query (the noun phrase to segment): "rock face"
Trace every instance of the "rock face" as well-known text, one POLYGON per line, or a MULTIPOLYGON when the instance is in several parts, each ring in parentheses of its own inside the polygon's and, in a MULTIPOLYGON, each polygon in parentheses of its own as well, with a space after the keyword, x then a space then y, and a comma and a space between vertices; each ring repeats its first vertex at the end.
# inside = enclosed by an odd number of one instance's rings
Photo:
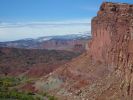
POLYGON ((43 88, 43 82, 45 83, 44 79, 45 80, 47 80, 48 84, 49 77, 55 77, 53 76, 60 77, 57 79, 64 80, 61 82, 65 82, 59 87, 61 88, 57 87, 58 92, 54 89, 56 95, 63 98, 63 96, 69 100, 124 100, 133 100, 133 5, 127 4, 118 3, 104 2, 101 6, 99 11, 98 12, 97 16, 92 19, 92 39, 89 43, 89 48, 88 52, 77 58, 72 61, 63 67, 54 72, 52 75, 48 76, 48 80, 47 78, 45 78, 38 82, 39 83, 40 82, 43 88), (61 92, 64 91, 63 93, 61 92))
POLYGON ((131 37, 133 34, 133 26, 132 28, 133 20, 133 5, 123 4, 107 3, 103 3, 100 8, 100 11, 98 11, 98 15, 97 16, 93 18, 92 23, 92 32, 93 38, 91 42, 91 47, 90 51, 89 51, 91 55, 94 59, 95 60, 106 61, 108 60, 112 62, 117 61, 118 61, 118 59, 121 55, 121 60, 126 56, 129 54, 126 54, 133 51, 131 44, 132 46, 132 41, 131 37), (130 51, 128 47, 128 45, 130 47, 130 51), (117 54, 118 54, 121 53, 120 55, 116 55, 117 54), (114 57, 115 54, 116 56, 114 57), (112 58, 109 58, 110 57, 112 58))
POLYGON ((123 77, 123 86, 121 89, 121 94, 123 94, 124 97, 132 97, 133 95, 133 5, 125 4, 121 4, 111 3, 105 2, 107 3, 103 3, 100 8, 100 11, 98 11, 98 15, 92 20, 92 31, 93 39, 92 39, 90 44, 91 44, 90 50, 89 52, 92 57, 93 60, 97 60, 106 63, 111 66, 112 64, 115 69, 115 71, 120 71, 120 73, 123 77), (122 91, 123 91, 125 92, 122 93, 122 91))

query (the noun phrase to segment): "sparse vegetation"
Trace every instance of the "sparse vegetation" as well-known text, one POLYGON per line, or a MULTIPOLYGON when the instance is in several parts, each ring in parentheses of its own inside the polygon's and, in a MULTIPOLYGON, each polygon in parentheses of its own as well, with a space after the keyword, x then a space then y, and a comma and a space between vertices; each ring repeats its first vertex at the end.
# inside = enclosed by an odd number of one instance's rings
POLYGON ((57 100, 57 98, 53 96, 47 94, 47 93, 44 95, 39 96, 35 93, 29 92, 22 92, 21 90, 21 92, 14 88, 12 87, 19 85, 21 83, 21 79, 12 77, 0 77, 0 99, 6 99, 15 100, 13 99, 18 100, 44 100, 41 98, 48 98, 48 100, 57 100))
POLYGON ((52 96, 45 92, 45 93, 42 94, 42 96, 44 96, 48 98, 50 100, 59 100, 54 96, 52 96))

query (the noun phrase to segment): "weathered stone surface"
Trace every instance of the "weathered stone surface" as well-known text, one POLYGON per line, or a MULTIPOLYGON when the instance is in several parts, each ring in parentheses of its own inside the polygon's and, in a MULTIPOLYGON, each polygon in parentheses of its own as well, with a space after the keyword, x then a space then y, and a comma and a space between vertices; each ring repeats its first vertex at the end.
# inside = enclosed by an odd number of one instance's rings
MULTIPOLYGON (((131 52, 133 51, 132 46, 132 41, 131 37, 133 34, 133 29, 132 25, 133 17, 133 5, 123 4, 109 3, 105 2, 107 3, 103 3, 100 8, 100 11, 99 11, 97 16, 93 18, 92 23, 92 33, 93 39, 91 40, 90 54, 94 59, 95 60, 101 60, 99 61, 107 60, 105 61, 109 60, 113 61, 113 58, 111 59, 107 58, 115 55, 118 56, 120 55, 115 54, 119 52, 123 53, 125 54, 120 56, 124 56, 127 56, 128 51, 131 52), (129 51, 127 45, 131 45, 128 47, 130 48, 129 51)), ((114 58, 118 59, 118 57, 114 57, 114 58)))
MULTIPOLYGON (((89 53, 93 60, 102 61, 100 62, 106 63, 110 66, 113 65, 115 70, 114 73, 118 74, 123 80, 119 82, 122 84, 124 85, 121 88, 121 89, 117 95, 119 94, 120 95, 119 97, 123 96, 124 98, 122 99, 127 100, 132 100, 133 98, 133 66, 133 24, 133 5, 125 4, 121 4, 104 2, 101 6, 97 16, 92 20, 92 31, 93 39, 91 40, 90 49, 89 53)), ((119 88, 120 88, 120 84, 116 87, 119 88)), ((115 83, 115 80, 111 80, 114 81, 115 83)))
MULTIPOLYGON (((63 82, 61 86, 58 87, 58 89, 52 91, 52 90, 49 92, 56 94, 54 95, 58 95, 60 100, 133 100, 133 5, 117 3, 104 2, 101 6, 97 16, 92 19, 92 40, 88 42, 89 48, 88 52, 73 60, 60 68, 48 76, 43 78, 39 81, 36 84, 42 80, 47 80, 52 76, 57 76, 63 82)), ((41 84, 46 84, 44 83, 48 81, 43 81, 45 82, 41 84)), ((40 89, 37 86, 36 89, 40 89)))

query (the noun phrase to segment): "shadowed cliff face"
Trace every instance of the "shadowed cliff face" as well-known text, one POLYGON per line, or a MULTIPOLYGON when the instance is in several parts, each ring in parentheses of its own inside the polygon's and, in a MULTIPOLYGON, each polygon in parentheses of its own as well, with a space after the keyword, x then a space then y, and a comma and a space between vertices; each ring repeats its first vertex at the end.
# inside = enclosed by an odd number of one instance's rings
POLYGON ((57 95, 59 95, 60 100, 83 100, 81 99, 88 100, 133 100, 133 5, 116 3, 104 2, 101 6, 99 11, 98 12, 97 16, 92 19, 92 38, 90 42, 89 40, 88 46, 89 44, 89 48, 88 52, 73 60, 67 64, 53 72, 52 74, 48 76, 43 78, 37 82, 36 83, 36 89, 46 90, 46 89, 53 93, 57 95), (60 79, 60 84, 56 83, 54 88, 55 89, 51 88, 51 83, 52 85, 56 82, 50 79, 52 79, 53 78, 59 81, 60 79), (50 85, 46 88, 44 88, 46 83, 50 85))

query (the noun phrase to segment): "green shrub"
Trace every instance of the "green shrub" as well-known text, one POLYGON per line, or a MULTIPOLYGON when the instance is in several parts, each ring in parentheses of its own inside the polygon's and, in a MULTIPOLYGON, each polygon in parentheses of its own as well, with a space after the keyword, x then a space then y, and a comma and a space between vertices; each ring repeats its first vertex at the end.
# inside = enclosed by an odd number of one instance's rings
MULTIPOLYGON (((53 96, 48 95, 48 93, 44 93, 41 95, 40 96, 42 97, 40 97, 37 95, 31 92, 25 92, 27 93, 23 92, 20 92, 16 89, 12 87, 16 86, 21 83, 22 79, 18 78, 8 77, 0 77, 0 100, 3 99, 10 99, 8 100, 12 99, 15 100, 13 99, 20 100, 42 100, 43 96, 44 97, 48 98, 48 100, 56 100, 58 99, 53 96)), ((32 80, 28 80, 27 82, 32 82, 32 80)))
POLYGON ((57 98, 53 96, 48 96, 48 99, 51 100, 57 100, 57 98))

